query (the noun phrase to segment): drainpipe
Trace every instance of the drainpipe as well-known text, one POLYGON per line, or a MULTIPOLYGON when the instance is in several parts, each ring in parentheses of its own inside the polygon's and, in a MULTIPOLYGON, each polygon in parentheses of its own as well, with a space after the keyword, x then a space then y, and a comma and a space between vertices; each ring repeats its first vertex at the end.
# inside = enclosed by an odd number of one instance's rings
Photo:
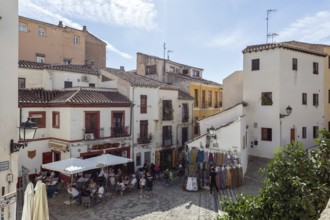
POLYGON ((135 91, 135 87, 132 87, 133 91, 132 92, 132 100, 131 109, 130 126, 130 132, 132 140, 131 141, 132 145, 131 143, 132 149, 132 159, 134 163, 134 173, 135 171, 135 156, 134 147, 135 149, 134 142, 134 131, 133 127, 134 121, 134 99, 135 91))

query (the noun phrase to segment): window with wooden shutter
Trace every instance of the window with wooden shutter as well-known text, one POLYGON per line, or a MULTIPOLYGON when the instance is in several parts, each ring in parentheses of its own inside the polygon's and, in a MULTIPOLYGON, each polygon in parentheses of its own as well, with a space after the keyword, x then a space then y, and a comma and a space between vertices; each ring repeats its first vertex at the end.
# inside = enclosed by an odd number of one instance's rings
POLYGON ((147 112, 147 96, 145 95, 141 95, 140 98, 140 113, 142 114, 146 114, 147 112))

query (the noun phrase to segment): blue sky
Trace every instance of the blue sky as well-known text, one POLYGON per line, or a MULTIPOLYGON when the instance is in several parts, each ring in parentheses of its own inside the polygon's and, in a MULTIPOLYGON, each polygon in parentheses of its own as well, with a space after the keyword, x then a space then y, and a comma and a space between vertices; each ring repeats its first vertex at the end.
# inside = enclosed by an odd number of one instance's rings
POLYGON ((312 43, 330 44, 330 1, 326 0, 199 0, 19 0, 19 15, 55 24, 61 19, 65 25, 81 29, 84 24, 91 33, 108 43, 107 50, 107 67, 119 68, 124 65, 126 70, 136 69, 136 53, 139 52, 160 57, 164 57, 163 43, 166 42, 166 58, 167 50, 171 50, 169 57, 173 61, 204 69, 204 78, 221 83, 223 79, 235 71, 242 69, 242 50, 249 45, 266 43, 266 18, 268 9, 277 9, 269 15, 269 33, 279 34, 273 40, 277 42, 294 40, 312 43))

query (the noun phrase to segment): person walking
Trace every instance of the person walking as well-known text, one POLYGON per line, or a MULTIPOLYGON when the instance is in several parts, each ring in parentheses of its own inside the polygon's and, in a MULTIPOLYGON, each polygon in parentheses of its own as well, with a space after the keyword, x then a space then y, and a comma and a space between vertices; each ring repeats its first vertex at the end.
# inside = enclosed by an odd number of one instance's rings
POLYGON ((209 176, 209 180, 210 186, 209 184, 210 190, 210 196, 212 196, 212 190, 214 186, 217 191, 218 193, 219 191, 216 185, 216 175, 217 175, 215 171, 215 168, 213 167, 212 166, 210 172, 209 176))
POLYGON ((153 190, 153 177, 148 171, 146 174, 146 194, 150 199, 150 197, 154 197, 153 190))
POLYGON ((145 175, 143 174, 139 182, 140 188, 140 198, 144 197, 143 196, 144 191, 146 183, 145 175))

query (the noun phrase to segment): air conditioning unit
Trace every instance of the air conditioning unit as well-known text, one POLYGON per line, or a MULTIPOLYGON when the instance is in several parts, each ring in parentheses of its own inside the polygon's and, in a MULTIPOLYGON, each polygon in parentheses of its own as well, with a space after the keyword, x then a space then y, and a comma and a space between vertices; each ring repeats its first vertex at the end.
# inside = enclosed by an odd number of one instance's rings
POLYGON ((92 133, 86 133, 85 136, 85 140, 94 140, 94 134, 92 133))
POLYGON ((81 79, 82 82, 88 82, 88 76, 82 76, 81 79))

